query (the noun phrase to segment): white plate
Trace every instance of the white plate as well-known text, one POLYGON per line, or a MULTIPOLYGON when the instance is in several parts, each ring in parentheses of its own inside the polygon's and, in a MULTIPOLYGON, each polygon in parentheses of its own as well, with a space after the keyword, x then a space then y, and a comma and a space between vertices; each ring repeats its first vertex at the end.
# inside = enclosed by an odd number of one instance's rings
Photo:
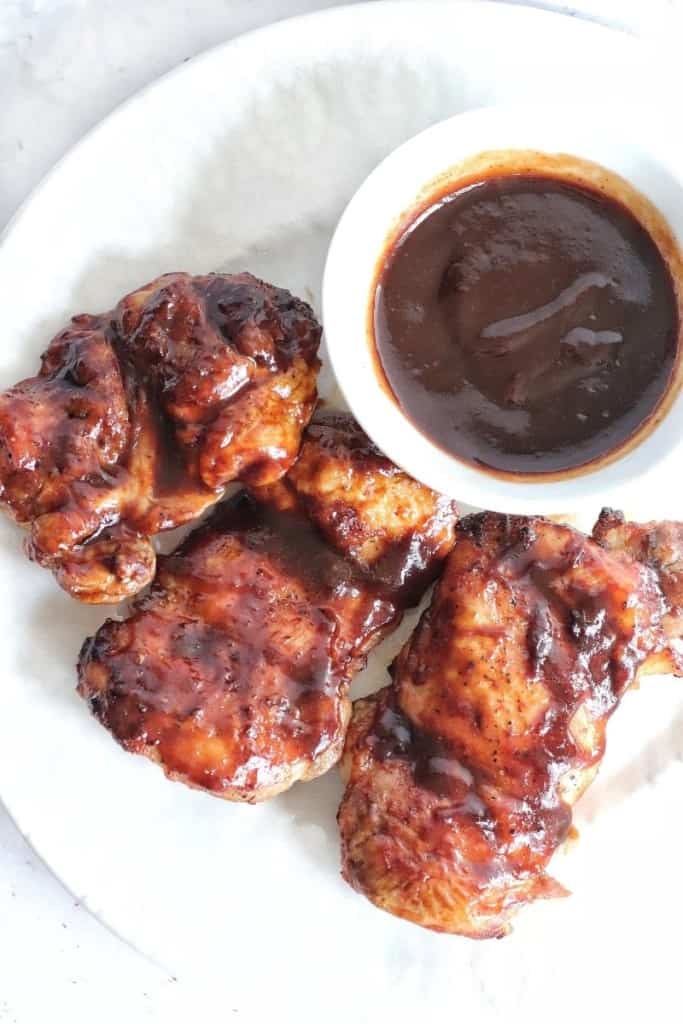
MULTIPOLYGON (((121 752, 74 694, 74 664, 81 641, 106 616, 102 610, 82 607, 60 593, 48 574, 24 561, 19 531, 3 519, 0 528, 0 681, 0 793, 22 831, 70 889, 109 925, 177 974, 205 971, 226 991, 217 1019, 237 1006, 262 1019, 336 1019, 343 1011, 359 1020, 486 1018, 504 1010, 511 1020, 557 1019, 570 1005, 616 1015, 676 994, 677 921, 683 911, 678 859, 683 694, 670 680, 652 680, 624 703, 611 728, 609 761, 577 814, 584 839, 572 856, 560 856, 556 871, 576 892, 570 900, 539 905, 521 913, 514 935, 502 942, 481 944, 430 934, 378 912, 340 881, 334 817, 341 787, 335 772, 260 807, 233 806, 167 782, 155 766, 121 752)), ((97 128, 58 166, 15 218, 0 248, 3 344, 0 353, 0 386, 34 371, 38 353, 71 312, 106 309, 125 291, 163 271, 248 268, 317 301, 326 245, 340 211, 363 177, 394 145, 435 121, 473 106, 553 94, 574 98, 597 87, 654 102, 671 91, 664 70, 631 40, 588 24, 525 9, 490 4, 369 3, 272 26, 195 59, 130 102, 97 128)), ((376 688, 399 640, 392 638, 356 690, 376 688)), ((323 391, 334 398, 328 373, 323 391)))

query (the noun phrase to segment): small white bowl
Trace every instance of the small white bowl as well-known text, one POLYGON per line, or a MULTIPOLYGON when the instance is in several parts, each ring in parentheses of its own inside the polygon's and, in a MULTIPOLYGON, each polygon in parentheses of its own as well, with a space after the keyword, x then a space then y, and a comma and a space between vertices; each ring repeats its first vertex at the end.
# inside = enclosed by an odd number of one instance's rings
MULTIPOLYGON (((558 479, 509 479, 468 465, 438 447, 407 418, 381 381, 374 349, 372 312, 378 268, 384 252, 407 214, 451 179, 455 184, 474 157, 493 151, 533 151, 538 154, 565 154, 598 164, 626 180, 661 212, 674 238, 683 241, 683 154, 670 121, 668 134, 647 110, 550 105, 487 108, 462 114, 435 125, 398 148, 371 173, 353 197, 340 220, 329 249, 323 281, 323 320, 331 363, 346 401, 362 426, 384 452, 409 473, 435 489, 472 506, 518 514, 571 513, 605 504, 628 509, 630 516, 682 516, 679 456, 683 435, 683 389, 679 388, 657 425, 648 430, 638 444, 609 461, 558 479)), ((683 278, 679 244, 673 242, 672 269, 681 309, 683 302, 683 278)))

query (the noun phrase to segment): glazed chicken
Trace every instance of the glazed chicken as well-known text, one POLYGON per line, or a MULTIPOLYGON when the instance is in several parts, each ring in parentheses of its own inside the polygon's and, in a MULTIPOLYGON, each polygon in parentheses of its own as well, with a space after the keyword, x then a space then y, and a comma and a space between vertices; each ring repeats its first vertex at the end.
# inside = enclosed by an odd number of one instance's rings
POLYGON ((190 521, 219 499, 227 483, 236 480, 267 485, 283 475, 297 456, 302 433, 315 408, 320 328, 310 307, 287 292, 246 274, 193 277, 181 273, 165 275, 125 297, 111 313, 79 316, 53 339, 43 357, 40 373, 0 394, 0 502, 19 524, 29 527, 28 555, 53 571, 62 588, 84 602, 113 603, 136 593, 154 577, 155 555, 150 536, 190 521))
POLYGON ((454 505, 411 479, 382 457, 349 416, 319 414, 306 432, 301 455, 281 485, 241 492, 225 503, 169 557, 161 558, 152 592, 137 601, 125 622, 108 620, 81 650, 78 687, 96 716, 125 748, 157 760, 169 776, 228 799, 257 802, 326 771, 339 758, 350 713, 349 686, 370 648, 398 624, 404 607, 419 600, 453 544, 456 515, 454 505))
POLYGON ((299 457, 286 476, 272 486, 250 489, 257 498, 281 510, 299 508, 311 520, 328 543, 391 590, 400 589, 407 604, 417 604, 427 587, 434 580, 436 567, 451 547, 456 519, 455 504, 418 483, 379 452, 352 417, 344 413, 327 412, 318 414, 305 433, 299 457))
POLYGON ((653 671, 683 675, 683 523, 666 521, 641 524, 625 521, 622 513, 604 508, 593 531, 593 538, 605 548, 651 567, 657 574, 667 605, 663 626, 667 641, 656 661, 653 653, 648 662, 648 668, 653 671))
POLYGON ((672 570, 680 550, 681 528, 636 527, 603 517, 596 533, 610 551, 568 527, 544 520, 481 514, 460 522, 454 548, 429 608, 392 667, 392 685, 355 704, 341 767, 347 787, 339 812, 344 877, 380 908, 429 928, 479 938, 505 935, 516 908, 533 900, 565 893, 546 871, 551 857, 571 831, 572 806, 594 777, 604 752, 606 723, 625 692, 643 672, 660 671, 665 663, 681 672, 681 662, 672 649, 672 624, 680 613, 672 570))

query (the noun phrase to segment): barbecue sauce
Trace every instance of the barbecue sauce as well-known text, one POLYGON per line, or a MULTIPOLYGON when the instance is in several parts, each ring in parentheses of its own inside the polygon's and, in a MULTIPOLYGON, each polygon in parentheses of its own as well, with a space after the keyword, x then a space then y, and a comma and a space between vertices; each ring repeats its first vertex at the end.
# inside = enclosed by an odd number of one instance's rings
POLYGON ((463 461, 504 474, 554 474, 590 464, 625 445, 655 413, 671 385, 677 358, 679 329, 676 291, 666 259, 647 230, 624 204, 597 189, 542 174, 503 174, 469 184, 430 203, 402 232, 387 253, 378 277, 374 308, 374 338, 379 362, 390 391, 408 418, 435 443, 463 461))

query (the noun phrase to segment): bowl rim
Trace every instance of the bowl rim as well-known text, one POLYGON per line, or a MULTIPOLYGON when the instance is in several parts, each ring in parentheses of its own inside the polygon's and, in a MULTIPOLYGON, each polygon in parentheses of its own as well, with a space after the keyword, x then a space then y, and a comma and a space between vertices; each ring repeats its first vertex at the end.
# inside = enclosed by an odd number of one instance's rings
MULTIPOLYGON (((441 177, 458 183, 451 170, 467 159, 490 150, 534 150, 540 153, 575 153, 577 139, 590 149, 594 142, 597 156, 585 151, 576 154, 620 176, 659 210, 678 243, 678 273, 674 273, 679 309, 683 313, 683 154, 668 145, 648 107, 624 109, 616 104, 556 103, 522 103, 481 107, 440 121, 395 148, 364 180, 341 215, 329 247, 323 275, 322 306, 328 355, 340 390, 363 429, 395 463, 428 486, 472 506, 517 514, 577 512, 599 493, 603 504, 631 504, 636 486, 660 487, 683 440, 683 336, 680 340, 677 391, 663 416, 630 451, 627 447, 604 465, 598 463, 577 474, 555 479, 540 474, 538 480, 499 478, 495 473, 473 467, 438 446, 408 418, 380 380, 368 316, 375 293, 377 265, 399 226, 441 177), (636 182, 622 167, 630 161, 639 177, 636 182), (518 137, 522 145, 509 142, 518 137), (613 161, 603 158, 611 152, 613 161)), ((678 327, 683 335, 683 316, 678 327)))

